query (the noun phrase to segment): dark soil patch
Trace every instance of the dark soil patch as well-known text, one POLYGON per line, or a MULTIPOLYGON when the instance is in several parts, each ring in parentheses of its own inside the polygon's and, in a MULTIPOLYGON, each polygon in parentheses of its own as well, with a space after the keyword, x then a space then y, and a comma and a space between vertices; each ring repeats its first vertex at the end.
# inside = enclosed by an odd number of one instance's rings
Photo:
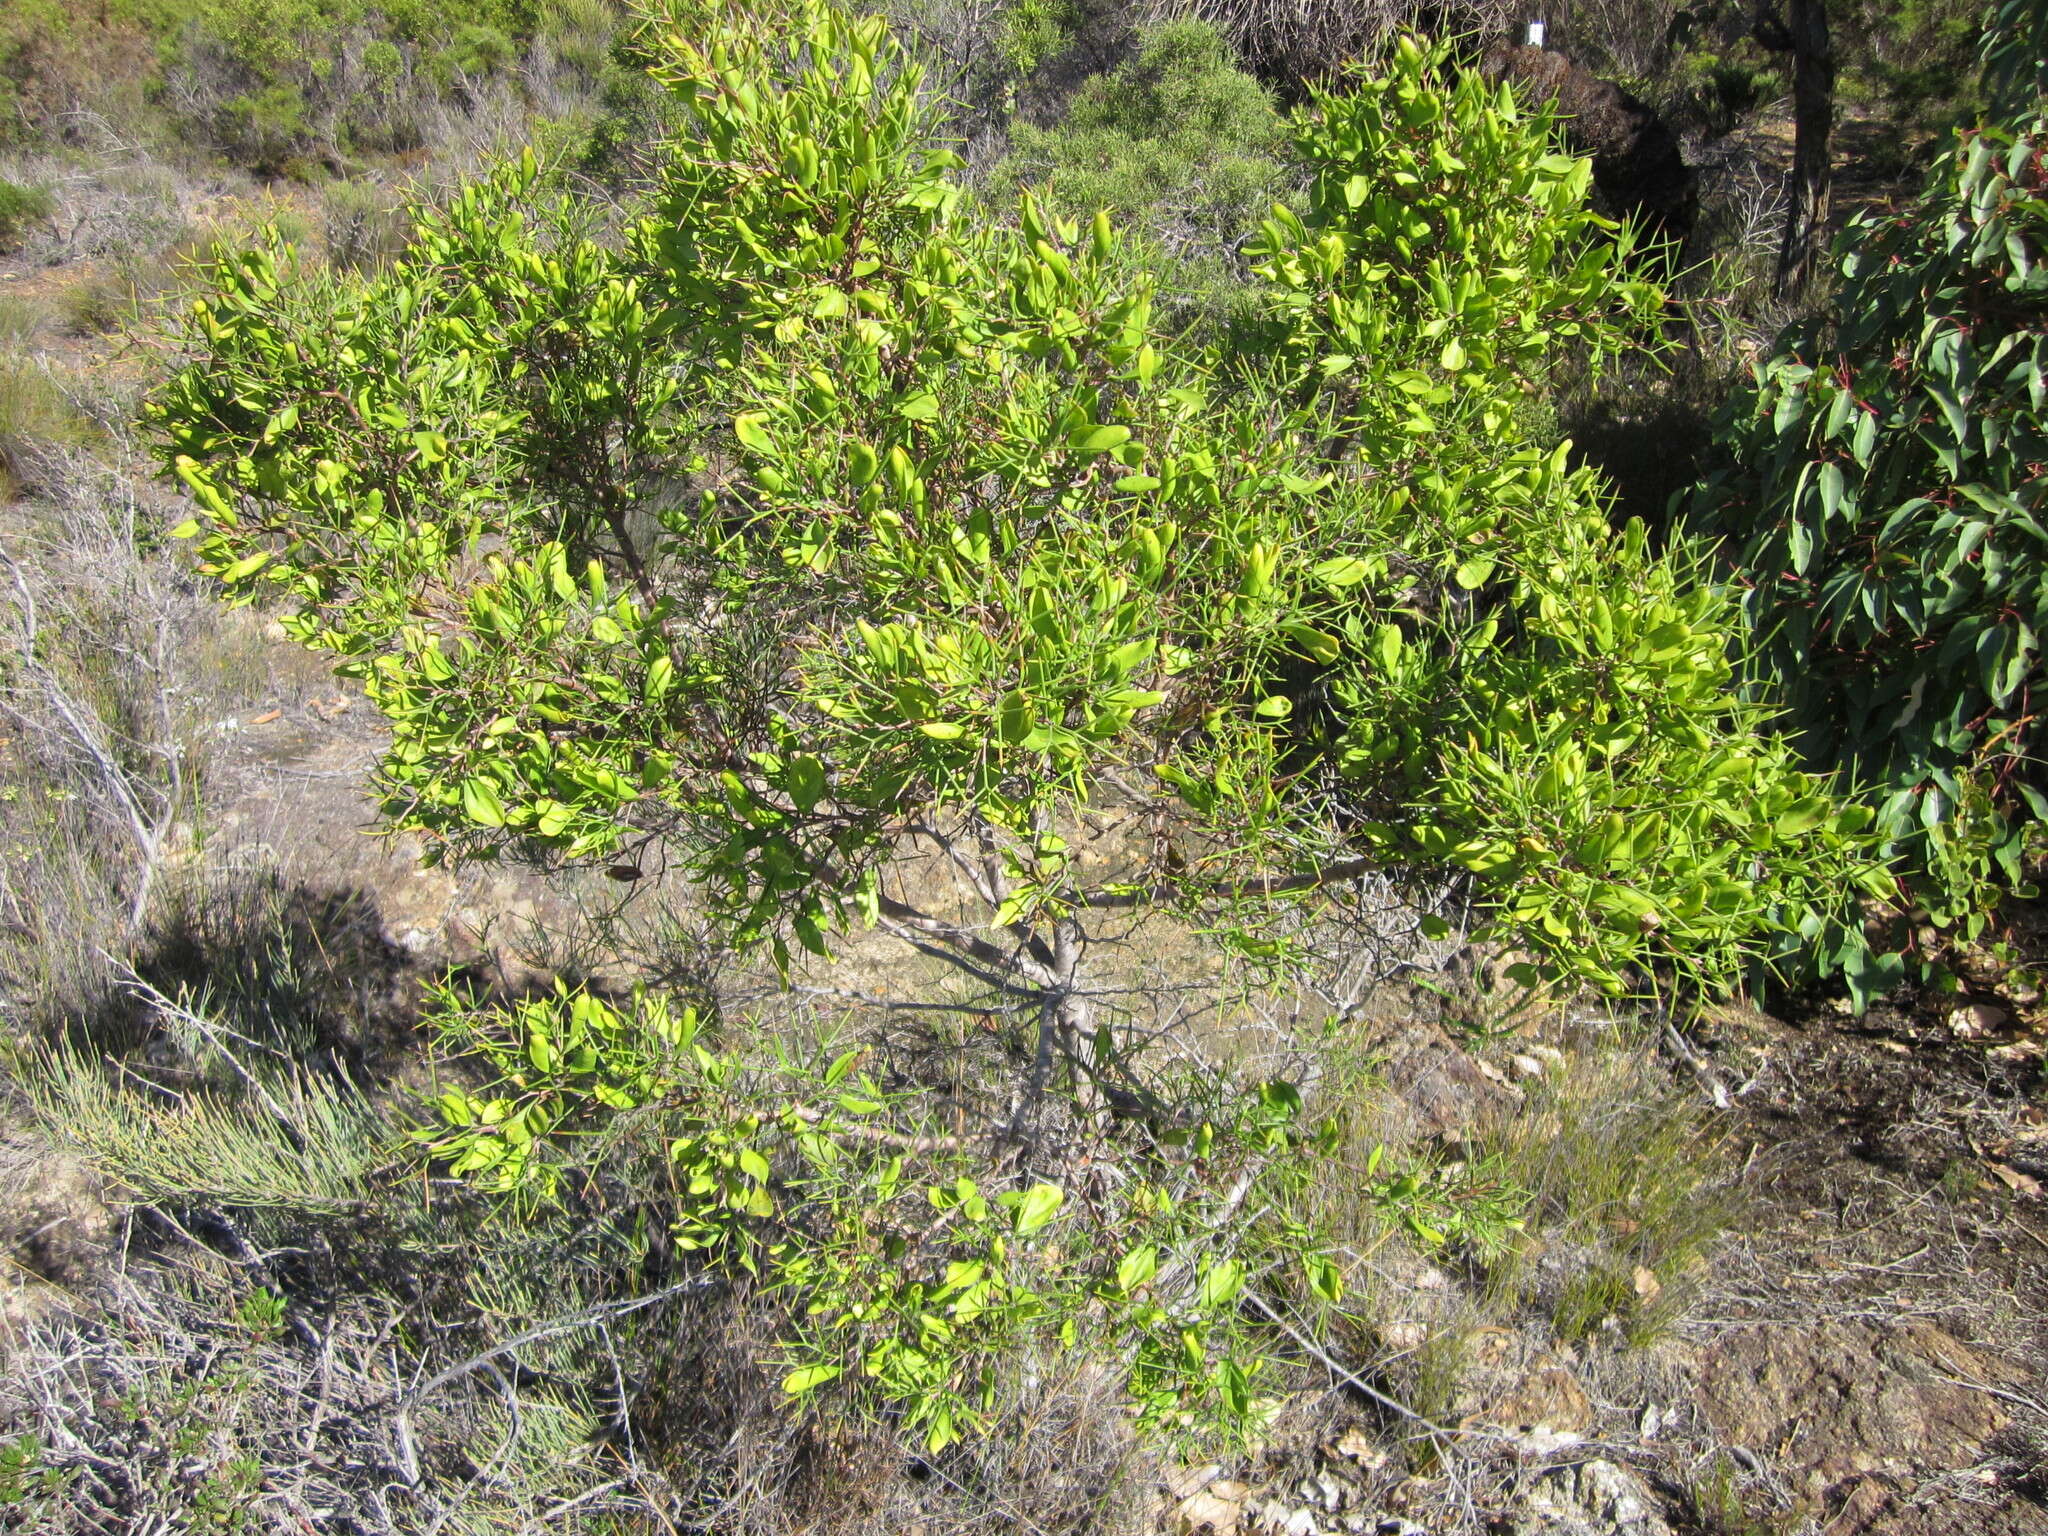
POLYGON ((1727 1009, 1698 1032, 1732 1097, 1731 1154, 1742 1161, 1743 1213, 1717 1258, 1711 1291, 1687 1335, 1702 1343, 1701 1405, 1718 1435, 1762 1464, 1784 1504, 1833 1536, 1864 1532, 1916 1536, 1959 1530, 2048 1531, 2037 1448, 2048 1441, 2048 1211, 2040 1177, 2048 1168, 2039 1058, 2027 1048, 1956 1041, 1945 1019, 1956 1000, 1932 998, 1850 1019, 1822 1006, 1787 1022, 1727 1009))

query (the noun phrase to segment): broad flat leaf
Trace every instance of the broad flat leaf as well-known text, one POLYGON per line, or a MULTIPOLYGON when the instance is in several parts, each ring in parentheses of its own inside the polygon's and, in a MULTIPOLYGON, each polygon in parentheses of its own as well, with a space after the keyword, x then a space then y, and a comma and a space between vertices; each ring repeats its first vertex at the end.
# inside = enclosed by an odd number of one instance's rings
POLYGON ((471 778, 463 781, 460 793, 464 813, 473 821, 484 826, 497 828, 505 826, 505 812, 495 786, 488 780, 481 778, 471 778))
POLYGON ((1132 1293, 1156 1274, 1159 1262, 1157 1249, 1150 1245, 1140 1245, 1127 1253, 1119 1263, 1117 1274, 1117 1283, 1120 1290, 1126 1294, 1132 1293))
POLYGON ((1128 427, 1113 424, 1099 426, 1075 434, 1070 440, 1071 446, 1083 453, 1099 454, 1120 446, 1130 439, 1131 432, 1128 427))
POLYGON ((825 1364, 804 1367, 790 1373, 783 1379, 782 1388, 785 1393, 794 1396, 801 1396, 838 1378, 843 1372, 842 1366, 825 1364))
POLYGON ((775 452, 774 441, 765 427, 766 416, 762 413, 742 413, 733 419, 734 432, 741 444, 756 453, 766 455, 775 452))
POLYGON ((1064 1197, 1061 1189, 1051 1184, 1040 1183, 1033 1186, 1026 1192, 1017 1207, 1015 1230, 1020 1235, 1028 1235, 1041 1229, 1051 1222, 1061 1207, 1064 1197))

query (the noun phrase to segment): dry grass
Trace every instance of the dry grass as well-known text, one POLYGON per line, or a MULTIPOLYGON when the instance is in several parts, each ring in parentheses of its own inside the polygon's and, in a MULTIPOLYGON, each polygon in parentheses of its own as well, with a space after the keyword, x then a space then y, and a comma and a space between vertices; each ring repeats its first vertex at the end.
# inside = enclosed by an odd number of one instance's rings
POLYGON ((1546 1311, 1558 1335, 1570 1342, 1607 1329, 1636 1344, 1650 1341, 1671 1324, 1698 1283, 1704 1255, 1732 1215, 1721 1127, 1696 1096, 1687 1097, 1672 1085, 1668 1071, 1647 1055, 1620 1052, 1572 1058, 1530 1088, 1528 1105, 1501 1132, 1494 1146, 1503 1174, 1533 1193, 1528 1232, 1488 1274, 1489 1287, 1502 1304, 1536 1305, 1546 1311))
POLYGON ((48 306, 33 298, 20 297, 0 289, 0 351, 12 353, 21 349, 50 323, 52 316, 48 306))
POLYGON ((0 495, 40 485, 57 472, 64 452, 87 445, 98 435, 94 421, 76 403, 58 366, 44 357, 0 354, 0 495))
POLYGON ((578 1395, 514 1389, 501 1369, 493 1387, 448 1394, 402 1421, 396 1406, 425 1362, 403 1341, 394 1305, 376 1298, 345 1296, 323 1312, 301 1312, 252 1280, 249 1266, 188 1257, 176 1269, 147 1269, 110 1280, 83 1316, 38 1326, 19 1344, 0 1396, 0 1428, 16 1454, 17 1504, 0 1522, 46 1534, 193 1528, 285 1533, 315 1528, 385 1532, 563 1532, 602 1529, 592 1521, 648 1509, 629 1465, 606 1449, 599 1415, 578 1395))
POLYGON ((99 950, 120 951, 142 926, 158 874, 188 846, 206 768, 209 730, 225 703, 262 674, 243 639, 161 535, 168 513, 159 492, 75 449, 44 441, 36 458, 40 494, 0 529, 0 719, 0 791, 12 810, 0 835, 0 985, 18 1002, 66 995, 102 974, 99 950))

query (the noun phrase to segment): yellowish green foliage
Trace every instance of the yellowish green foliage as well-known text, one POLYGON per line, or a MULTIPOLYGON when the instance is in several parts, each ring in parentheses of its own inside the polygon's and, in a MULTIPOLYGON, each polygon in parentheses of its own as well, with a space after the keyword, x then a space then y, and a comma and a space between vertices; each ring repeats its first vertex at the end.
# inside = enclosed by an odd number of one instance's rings
MULTIPOLYGON (((628 881, 654 856, 685 870, 727 939, 779 962, 873 926, 956 968, 987 998, 1020 1076, 992 1144, 1022 1149, 1014 1182, 989 1190, 912 1097, 849 1077, 854 1061, 768 1063, 652 997, 627 1012, 565 993, 506 1016, 447 1004, 451 1037, 493 1062, 497 1085, 441 1099, 431 1149, 501 1194, 548 1198, 565 1148, 655 1129, 677 1176, 672 1232, 704 1264, 786 1286, 804 1319, 786 1341, 790 1388, 875 1391, 944 1442, 983 1411, 989 1353, 1009 1338, 1107 1326, 1136 1362, 1135 1391, 1161 1417, 1252 1414, 1258 1350, 1234 1344, 1257 1234, 1230 1225, 1251 1187, 1312 1147, 1290 1084, 1185 1083, 1096 983, 1089 955, 1147 912, 1174 911, 1268 967, 1364 876, 1461 873, 1499 936, 1530 947, 1541 970, 1615 990, 1676 980, 1710 988, 1790 955, 1843 916, 1869 857, 1859 824, 1729 687, 1736 624, 1685 553, 1609 527, 1597 477, 1519 434, 1522 401, 1566 350, 1597 360, 1637 341, 1662 299, 1584 202, 1587 167, 1558 152, 1550 123, 1413 40, 1295 120, 1306 212, 1275 211, 1258 243, 1251 351, 1177 345, 1154 322, 1154 279, 1107 214, 1061 219, 1027 196, 1008 222, 968 207, 911 61, 880 21, 802 0, 774 14, 678 5, 645 35, 677 124, 656 185, 618 242, 582 239, 532 156, 421 219, 409 251, 374 277, 309 280, 277 249, 222 256, 188 331, 189 360, 151 407, 163 462, 191 489, 200 558, 231 591, 285 599, 296 636, 337 655, 393 726, 377 778, 387 817, 444 858, 602 862, 628 881), (1031 1163, 1050 1116, 1116 1142, 1132 1181, 1088 1199, 1031 1163), (919 905, 882 874, 912 844, 957 869, 967 912, 919 905), (1081 860, 1070 843, 1092 815, 1137 828, 1119 861, 1081 860)), ((1280 1226, 1291 1284, 1335 1306, 1341 1289, 1306 1226, 1280 1226)), ((1369 1175, 1418 1238, 1446 1240, 1420 1172, 1369 1175)))

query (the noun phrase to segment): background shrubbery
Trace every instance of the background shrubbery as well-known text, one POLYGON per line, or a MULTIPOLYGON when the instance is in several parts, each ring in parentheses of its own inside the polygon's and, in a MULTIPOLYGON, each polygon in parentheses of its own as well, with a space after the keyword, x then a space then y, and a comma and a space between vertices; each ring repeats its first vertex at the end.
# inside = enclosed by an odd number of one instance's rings
POLYGON ((1036 188, 1049 206, 1070 217, 1085 217, 1102 207, 1133 231, 1161 264, 1161 296, 1167 316, 1215 323, 1240 302, 1246 281, 1241 250, 1275 202, 1298 201, 1299 174, 1283 162, 1287 129, 1267 89, 1240 68, 1216 28, 1191 20, 1164 24, 1144 34, 1134 60, 1085 81, 1070 99, 1057 127, 1043 129, 1021 119, 1011 130, 1009 155, 991 171, 992 194, 1022 185, 1036 188))
POLYGON ((2048 619, 2048 529, 2042 522, 2048 398, 2048 309, 2043 303, 2042 102, 2025 76, 2004 91, 1991 115, 1943 154, 1915 204, 1858 218, 1841 239, 1839 281, 1823 314, 1786 332, 1728 407, 1716 448, 1720 471, 1698 498, 1703 522, 1731 535, 1730 554, 1754 631, 1765 638, 1763 690, 1784 705, 1814 760, 1838 764, 1878 809, 1882 832, 1909 857, 1916 901, 1940 928, 1974 940, 2008 890, 2030 897, 2047 806, 2035 698, 2041 679, 2040 634, 2048 619))

